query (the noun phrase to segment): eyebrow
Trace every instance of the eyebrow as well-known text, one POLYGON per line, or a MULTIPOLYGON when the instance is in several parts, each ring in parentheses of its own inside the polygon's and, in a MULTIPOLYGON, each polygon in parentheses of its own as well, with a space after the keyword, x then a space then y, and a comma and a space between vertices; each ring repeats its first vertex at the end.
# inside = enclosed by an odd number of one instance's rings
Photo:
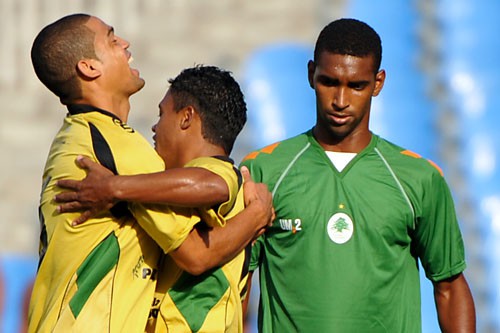
POLYGON ((369 81, 367 80, 360 80, 358 81, 353 81, 349 82, 350 84, 357 85, 368 85, 369 83, 369 81))
MULTIPOLYGON (((319 74, 318 77, 318 79, 331 81, 331 82, 335 82, 337 83, 341 81, 336 77, 332 77, 326 74, 319 74)), ((348 83, 348 84, 361 85, 365 85, 369 84, 370 81, 368 80, 361 80, 353 81, 349 80, 348 83)))

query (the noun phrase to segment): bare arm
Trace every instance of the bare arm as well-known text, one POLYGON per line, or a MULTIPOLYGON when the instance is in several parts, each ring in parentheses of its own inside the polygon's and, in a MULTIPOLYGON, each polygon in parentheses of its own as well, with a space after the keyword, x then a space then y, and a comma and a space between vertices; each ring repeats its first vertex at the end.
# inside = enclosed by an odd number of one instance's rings
POLYGON ((170 254, 176 263, 184 270, 194 275, 198 275, 212 268, 223 265, 232 259, 238 254, 252 241, 262 234, 267 226, 271 224, 274 217, 274 210, 272 204, 272 195, 268 190, 266 185, 261 183, 256 184, 251 179, 247 168, 242 168, 242 174, 245 180, 244 185, 244 195, 246 208, 236 216, 229 220, 225 227, 207 228, 195 228, 181 246, 170 254))
POLYGON ((449 279, 434 283, 434 295, 437 308, 439 324, 442 332, 476 332, 476 320, 474 302, 469 287, 463 274, 459 274, 449 279))
POLYGON ((176 168, 157 173, 129 176, 112 176, 108 185, 112 189, 112 194, 116 201, 130 201, 144 203, 160 203, 171 204, 194 207, 201 206, 210 206, 228 200, 229 196, 227 185, 222 177, 206 169, 193 167, 189 168, 176 168))
POLYGON ((126 201, 156 203, 163 203, 175 205, 196 207, 209 206, 228 200, 229 192, 227 185, 221 177, 203 168, 178 168, 156 173, 130 176, 116 176, 108 169, 86 157, 78 157, 76 161, 79 166, 87 171, 87 177, 81 181, 73 180, 59 180, 56 185, 68 190, 57 195, 54 200, 60 204, 58 208, 60 213, 67 212, 81 211, 84 213, 74 222, 81 223, 103 210, 109 209, 113 204, 119 201, 126 201))

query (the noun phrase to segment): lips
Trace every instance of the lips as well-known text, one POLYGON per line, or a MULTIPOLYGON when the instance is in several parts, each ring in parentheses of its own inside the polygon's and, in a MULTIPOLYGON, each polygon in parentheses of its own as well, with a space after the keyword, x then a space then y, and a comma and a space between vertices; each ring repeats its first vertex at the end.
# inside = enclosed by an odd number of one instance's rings
POLYGON ((343 125, 347 123, 349 120, 350 116, 345 114, 329 114, 329 118, 333 120, 333 122, 334 122, 339 125, 343 125))

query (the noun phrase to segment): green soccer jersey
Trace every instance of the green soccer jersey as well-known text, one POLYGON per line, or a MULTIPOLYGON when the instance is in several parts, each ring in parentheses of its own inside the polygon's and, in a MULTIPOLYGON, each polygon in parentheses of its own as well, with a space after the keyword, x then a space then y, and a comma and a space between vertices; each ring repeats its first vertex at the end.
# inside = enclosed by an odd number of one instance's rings
POLYGON ((275 144, 249 154, 242 164, 248 166, 255 181, 266 183, 273 194, 276 217, 272 227, 253 245, 251 270, 259 268, 261 295, 259 314, 259 331, 265 332, 421 332, 420 303, 420 289, 417 258, 421 260, 428 279, 438 281, 462 272, 465 268, 463 243, 449 189, 439 169, 430 162, 375 135, 368 146, 353 159, 341 173, 337 171, 310 131, 301 135, 275 144))

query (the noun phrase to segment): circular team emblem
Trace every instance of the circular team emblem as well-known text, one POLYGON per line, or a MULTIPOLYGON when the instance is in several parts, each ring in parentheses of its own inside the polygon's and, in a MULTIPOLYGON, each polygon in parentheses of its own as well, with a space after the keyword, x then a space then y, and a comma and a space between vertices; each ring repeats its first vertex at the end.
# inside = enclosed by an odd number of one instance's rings
POLYGON ((338 244, 342 244, 347 242, 352 237, 354 230, 354 225, 352 220, 347 214, 343 213, 335 213, 329 220, 327 227, 327 231, 328 235, 333 242, 338 244))

